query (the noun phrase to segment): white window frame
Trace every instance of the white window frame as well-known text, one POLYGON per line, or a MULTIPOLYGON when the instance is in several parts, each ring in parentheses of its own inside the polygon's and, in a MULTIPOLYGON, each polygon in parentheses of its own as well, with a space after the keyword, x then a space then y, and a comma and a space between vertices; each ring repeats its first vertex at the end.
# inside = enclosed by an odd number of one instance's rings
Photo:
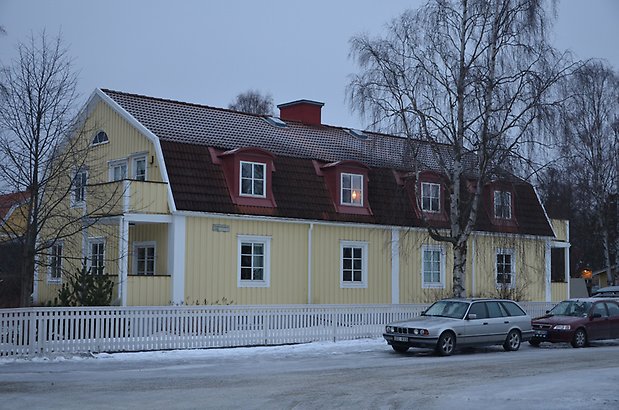
MULTIPOLYGON (((368 284, 368 251, 369 247, 368 242, 341 240, 340 243, 340 267, 339 271, 340 283, 340 288, 367 288, 368 284), (353 248, 361 249, 362 253, 361 258, 361 281, 344 281, 344 248, 353 248)), ((353 277, 354 279, 354 272, 353 277)))
POLYGON ((445 289, 445 263, 446 259, 445 248, 440 245, 423 245, 421 253, 421 276, 422 288, 427 289, 445 289), (435 252, 438 251, 440 256, 439 266, 440 278, 439 282, 426 282, 426 277, 424 268, 425 254, 427 252, 435 252))
POLYGON ((342 172, 340 176, 340 205, 363 207, 364 205, 364 175, 360 174, 346 173, 342 172), (353 198, 354 186, 354 179, 358 179, 356 178, 360 179, 359 197, 360 197, 358 204, 353 198), (350 191, 350 202, 344 202, 344 191, 350 191), (345 176, 350 176, 350 186, 345 188, 344 184, 344 180, 345 176))
POLYGON ((512 207, 512 191, 507 191, 495 190, 493 195, 494 203, 494 215, 496 219, 503 219, 507 220, 512 219, 513 212, 512 207), (508 215, 506 216, 502 215, 498 215, 497 211, 499 206, 506 207, 508 215), (504 199, 503 196, 507 196, 507 203, 503 203, 502 200, 504 199))
POLYGON ((270 287, 270 265, 271 243, 271 237, 265 236, 243 235, 237 235, 237 287, 242 288, 266 288, 270 287), (242 243, 261 244, 264 246, 263 264, 263 280, 253 280, 241 279, 241 267, 242 243))
POLYGON ((91 145, 93 146, 97 146, 109 143, 109 137, 106 132, 102 129, 96 131, 92 139, 91 145), (98 136, 100 133, 104 133, 106 137, 105 141, 99 142, 95 142, 95 140, 98 136))
POLYGON ((62 269, 63 261, 64 245, 63 241, 59 241, 49 247, 50 253, 48 256, 47 279, 47 283, 58 284, 62 282, 62 269), (55 267, 60 271, 58 277, 53 277, 53 271, 55 267), (55 248, 60 248, 60 256, 55 252, 55 248))
POLYGON ((85 206, 86 198, 87 194, 88 174, 88 170, 76 170, 73 175, 73 177, 71 180, 71 198, 70 196, 71 207, 76 208, 85 206), (78 180, 78 175, 84 175, 83 180, 80 177, 80 181, 84 183, 78 187, 75 182, 78 180), (79 188, 82 191, 80 200, 77 197, 76 192, 79 188))
POLYGON ((93 268, 92 261, 93 263, 92 245, 97 244, 103 244, 103 253, 101 261, 103 265, 103 269, 102 274, 106 274, 105 270, 106 240, 104 237, 89 237, 87 243, 87 268, 90 269, 90 274, 94 275, 96 273, 91 269, 93 268))
POLYGON ((110 161, 108 163, 108 167, 109 171, 108 173, 109 181, 112 182, 117 181, 121 181, 128 178, 128 162, 126 158, 125 159, 121 159, 110 161), (124 167, 124 177, 119 179, 115 179, 115 169, 118 167, 124 167))
POLYGON ((421 207, 422 211, 427 212, 431 212, 436 213, 441 212, 441 185, 437 183, 429 182, 421 182, 421 207), (438 191, 438 195, 436 199, 438 209, 432 209, 432 205, 433 201, 431 201, 435 198, 432 194, 432 188, 437 187, 438 191), (430 209, 426 209, 424 205, 424 198, 429 198, 430 209), (429 190, 429 195, 424 195, 426 186, 429 190))
POLYGON ((497 248, 495 252, 494 265, 495 280, 495 284, 497 289, 514 289, 516 282, 516 268, 515 249, 511 248, 497 248), (498 255, 511 255, 511 264, 510 283, 506 284, 500 283, 498 279, 498 255))
POLYGON ((134 155, 131 160, 132 164, 131 177, 135 180, 146 181, 148 177, 148 169, 147 156, 145 155, 134 155), (144 162, 144 177, 143 179, 139 179, 137 173, 137 163, 141 160, 145 161, 144 162))
POLYGON ((239 195, 242 196, 247 197, 266 198, 267 186, 266 187, 267 173, 267 165, 266 163, 246 161, 239 161, 239 195), (251 193, 243 193, 243 165, 245 164, 251 165, 252 173, 249 179, 251 182, 251 193), (260 180, 254 177, 254 166, 262 166, 263 170, 262 186, 263 194, 254 194, 254 182, 260 180))
MULTIPOLYGON (((157 256, 157 252, 156 241, 145 241, 141 242, 133 242, 133 259, 132 264, 133 270, 133 274, 137 276, 154 276, 158 273, 156 272, 157 256), (138 271, 138 249, 142 248, 145 249, 153 248, 153 270, 152 274, 145 273, 141 274, 138 271)), ((147 269, 145 264, 145 272, 147 269)), ((148 260, 146 258, 145 262, 148 260)))

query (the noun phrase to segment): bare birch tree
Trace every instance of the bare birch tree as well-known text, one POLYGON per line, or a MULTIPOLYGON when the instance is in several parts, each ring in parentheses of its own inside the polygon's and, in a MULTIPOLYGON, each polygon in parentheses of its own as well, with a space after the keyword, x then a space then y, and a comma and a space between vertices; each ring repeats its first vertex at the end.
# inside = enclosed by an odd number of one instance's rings
POLYGON ((619 193, 619 78, 612 68, 600 61, 590 61, 576 71, 570 82, 566 84, 563 93, 568 97, 563 105, 561 119, 564 155, 570 181, 575 185, 582 200, 579 204, 586 209, 593 219, 590 223, 591 228, 600 236, 603 253, 603 264, 607 271, 608 283, 614 283, 614 276, 610 267, 619 261, 619 238, 617 238, 619 231, 617 200, 619 193))
MULTIPOLYGON (((81 236, 76 234, 97 221, 96 215, 101 215, 116 197, 111 195, 93 207, 77 209, 71 206, 72 195, 76 195, 74 180, 77 171, 84 168, 89 146, 80 136, 87 132, 81 119, 75 112, 77 78, 67 50, 63 45, 60 36, 50 41, 44 33, 38 36, 32 35, 28 42, 18 45, 18 56, 12 64, 2 67, 0 97, 0 191, 24 192, 25 202, 15 211, 20 213, 24 223, 16 225, 3 224, 4 234, 19 241, 21 255, 15 255, 19 260, 19 274, 21 286, 20 306, 30 306, 35 272, 38 266, 46 266, 50 248, 61 240, 80 240, 76 248, 81 249, 81 236)), ((76 189, 87 189, 81 186, 76 189)))
MULTIPOLYGON (((429 234, 433 239, 450 243, 454 249, 453 294, 457 297, 465 297, 465 270, 468 239, 476 224, 482 187, 499 173, 502 165, 520 161, 525 153, 524 148, 540 142, 536 130, 537 120, 548 113, 555 103, 553 87, 566 73, 565 57, 560 55, 547 43, 546 36, 551 19, 545 4, 542 0, 432 0, 418 10, 406 12, 391 22, 386 37, 373 39, 364 35, 351 39, 351 54, 359 65, 360 73, 354 76, 349 86, 349 95, 352 107, 370 120, 374 128, 394 132, 422 143, 427 142, 444 177, 449 198, 450 229, 447 233, 428 226, 429 234)), ((428 165, 413 157, 414 167, 422 169, 428 165)))

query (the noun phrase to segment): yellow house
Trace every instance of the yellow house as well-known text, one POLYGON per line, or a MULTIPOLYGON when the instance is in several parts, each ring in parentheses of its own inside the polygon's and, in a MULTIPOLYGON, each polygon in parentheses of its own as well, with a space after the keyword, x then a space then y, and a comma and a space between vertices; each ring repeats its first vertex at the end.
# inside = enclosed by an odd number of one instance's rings
MULTIPOLYGON (((53 299, 62 281, 62 273, 84 257, 94 272, 114 275, 119 305, 219 304, 338 304, 424 303, 451 294, 452 246, 431 240, 422 222, 427 219, 440 230, 449 227, 445 186, 429 145, 394 136, 325 125, 321 121, 322 102, 302 100, 280 105, 278 118, 113 91, 96 89, 84 109, 85 126, 84 144, 90 144, 89 159, 74 172, 70 207, 86 211, 103 198, 112 199, 74 241, 58 244, 59 249, 51 254, 47 272, 37 272, 35 296, 39 304, 53 299)), ((552 249, 569 247, 567 222, 549 220, 531 184, 515 177, 489 182, 485 187, 476 230, 472 235, 468 247, 466 287, 469 296, 491 296, 506 288, 523 300, 560 300, 568 295, 567 282, 551 282, 552 249)))

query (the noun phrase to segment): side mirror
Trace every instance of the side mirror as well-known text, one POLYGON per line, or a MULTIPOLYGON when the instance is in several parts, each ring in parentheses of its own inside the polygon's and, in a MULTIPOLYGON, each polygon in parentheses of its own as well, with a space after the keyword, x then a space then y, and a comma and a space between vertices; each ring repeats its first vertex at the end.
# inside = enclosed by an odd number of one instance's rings
POLYGON ((472 320, 477 319, 477 314, 473 313, 470 313, 467 317, 468 320, 472 320))
POLYGON ((550 310, 546 310, 545 313, 548 314, 550 313, 550 310))

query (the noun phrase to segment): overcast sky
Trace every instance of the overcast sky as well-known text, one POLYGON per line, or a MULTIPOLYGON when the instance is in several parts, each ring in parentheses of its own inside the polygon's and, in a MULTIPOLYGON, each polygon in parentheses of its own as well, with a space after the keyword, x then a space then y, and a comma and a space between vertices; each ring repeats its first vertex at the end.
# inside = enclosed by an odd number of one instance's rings
MULTIPOLYGON (((43 29, 54 36, 60 31, 75 60, 75 67, 80 73, 79 89, 83 102, 96 87, 112 89, 226 108, 240 92, 252 89, 270 93, 277 104, 305 98, 324 102, 322 123, 365 129, 361 119, 351 114, 345 96, 349 75, 357 70, 349 55, 349 38, 360 33, 380 34, 387 22, 409 8, 415 8, 425 0, 315 0, 311 1, 277 0, 210 0, 206 1, 162 0, 0 0, 0 25, 8 32, 0 38, 0 61, 5 63, 14 57, 17 42, 26 40, 31 32, 38 33, 43 29)), ((619 0, 561 0, 555 30, 555 43, 558 48, 571 50, 580 58, 603 58, 619 69, 619 0)))

